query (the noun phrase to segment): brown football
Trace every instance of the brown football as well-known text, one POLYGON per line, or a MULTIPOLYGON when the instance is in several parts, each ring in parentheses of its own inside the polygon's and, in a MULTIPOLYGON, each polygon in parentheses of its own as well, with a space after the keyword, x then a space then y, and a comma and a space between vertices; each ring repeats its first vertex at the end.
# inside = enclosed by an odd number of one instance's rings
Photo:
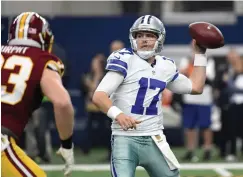
POLYGON ((223 46, 224 46, 224 39, 223 35, 219 29, 215 26, 212 24, 205 22, 194 22, 189 25, 189 29, 191 37, 196 40, 197 44, 198 44, 206 48, 212 49, 219 48, 223 46))

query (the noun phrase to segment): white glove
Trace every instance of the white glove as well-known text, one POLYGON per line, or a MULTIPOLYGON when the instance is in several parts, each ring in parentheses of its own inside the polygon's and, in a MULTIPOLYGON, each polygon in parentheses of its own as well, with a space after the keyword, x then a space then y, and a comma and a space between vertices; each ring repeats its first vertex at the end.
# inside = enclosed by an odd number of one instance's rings
POLYGON ((66 149, 62 147, 60 147, 58 151, 56 153, 62 157, 65 163, 64 174, 65 177, 69 177, 71 176, 72 168, 73 170, 74 160, 73 147, 70 149, 66 149))

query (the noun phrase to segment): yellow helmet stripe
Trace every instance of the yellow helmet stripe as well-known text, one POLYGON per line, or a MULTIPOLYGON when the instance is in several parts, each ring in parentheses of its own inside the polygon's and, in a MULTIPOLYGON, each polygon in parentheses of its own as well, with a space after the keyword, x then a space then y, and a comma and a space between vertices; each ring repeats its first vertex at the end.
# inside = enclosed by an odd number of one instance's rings
POLYGON ((54 36, 52 36, 50 40, 49 49, 48 47, 48 52, 51 53, 52 51, 52 49, 54 41, 54 36))
POLYGON ((31 13, 26 13, 21 17, 18 30, 18 38, 20 39, 24 37, 24 31, 25 23, 27 18, 30 14, 31 13))

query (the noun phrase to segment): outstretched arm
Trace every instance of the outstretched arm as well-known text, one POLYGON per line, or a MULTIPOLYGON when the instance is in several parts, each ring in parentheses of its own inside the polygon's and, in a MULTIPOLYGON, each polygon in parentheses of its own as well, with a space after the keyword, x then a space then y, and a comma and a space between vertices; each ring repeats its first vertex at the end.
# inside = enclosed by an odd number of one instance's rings
POLYGON ((167 85, 167 88, 173 92, 181 94, 194 94, 192 95, 200 94, 203 92, 204 84, 205 86, 206 76, 206 71, 207 59, 205 54, 206 50, 206 49, 201 47, 197 45, 195 40, 194 39, 192 43, 193 49, 193 51, 195 55, 194 62, 194 66, 192 74, 191 74, 188 79, 185 75, 180 74, 178 78, 167 85))

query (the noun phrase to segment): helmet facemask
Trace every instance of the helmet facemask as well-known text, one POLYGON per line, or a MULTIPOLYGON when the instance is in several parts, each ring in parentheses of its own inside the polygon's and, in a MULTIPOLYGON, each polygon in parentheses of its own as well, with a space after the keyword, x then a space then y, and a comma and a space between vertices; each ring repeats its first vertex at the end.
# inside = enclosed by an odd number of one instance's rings
POLYGON ((40 34, 40 38, 42 43, 42 50, 46 51, 50 53, 52 52, 52 49, 54 41, 54 36, 50 28, 50 26, 45 20, 45 23, 43 27, 42 34, 40 34))
POLYGON ((139 50, 138 48, 136 36, 136 33, 141 32, 147 32, 143 30, 139 31, 138 31, 130 34, 133 34, 130 37, 130 41, 132 45, 133 50, 138 54, 141 58, 146 60, 160 53, 163 47, 163 40, 164 38, 162 34, 160 34, 149 31, 148 32, 154 33, 157 37, 157 39, 155 43, 153 48, 150 50, 139 50))

